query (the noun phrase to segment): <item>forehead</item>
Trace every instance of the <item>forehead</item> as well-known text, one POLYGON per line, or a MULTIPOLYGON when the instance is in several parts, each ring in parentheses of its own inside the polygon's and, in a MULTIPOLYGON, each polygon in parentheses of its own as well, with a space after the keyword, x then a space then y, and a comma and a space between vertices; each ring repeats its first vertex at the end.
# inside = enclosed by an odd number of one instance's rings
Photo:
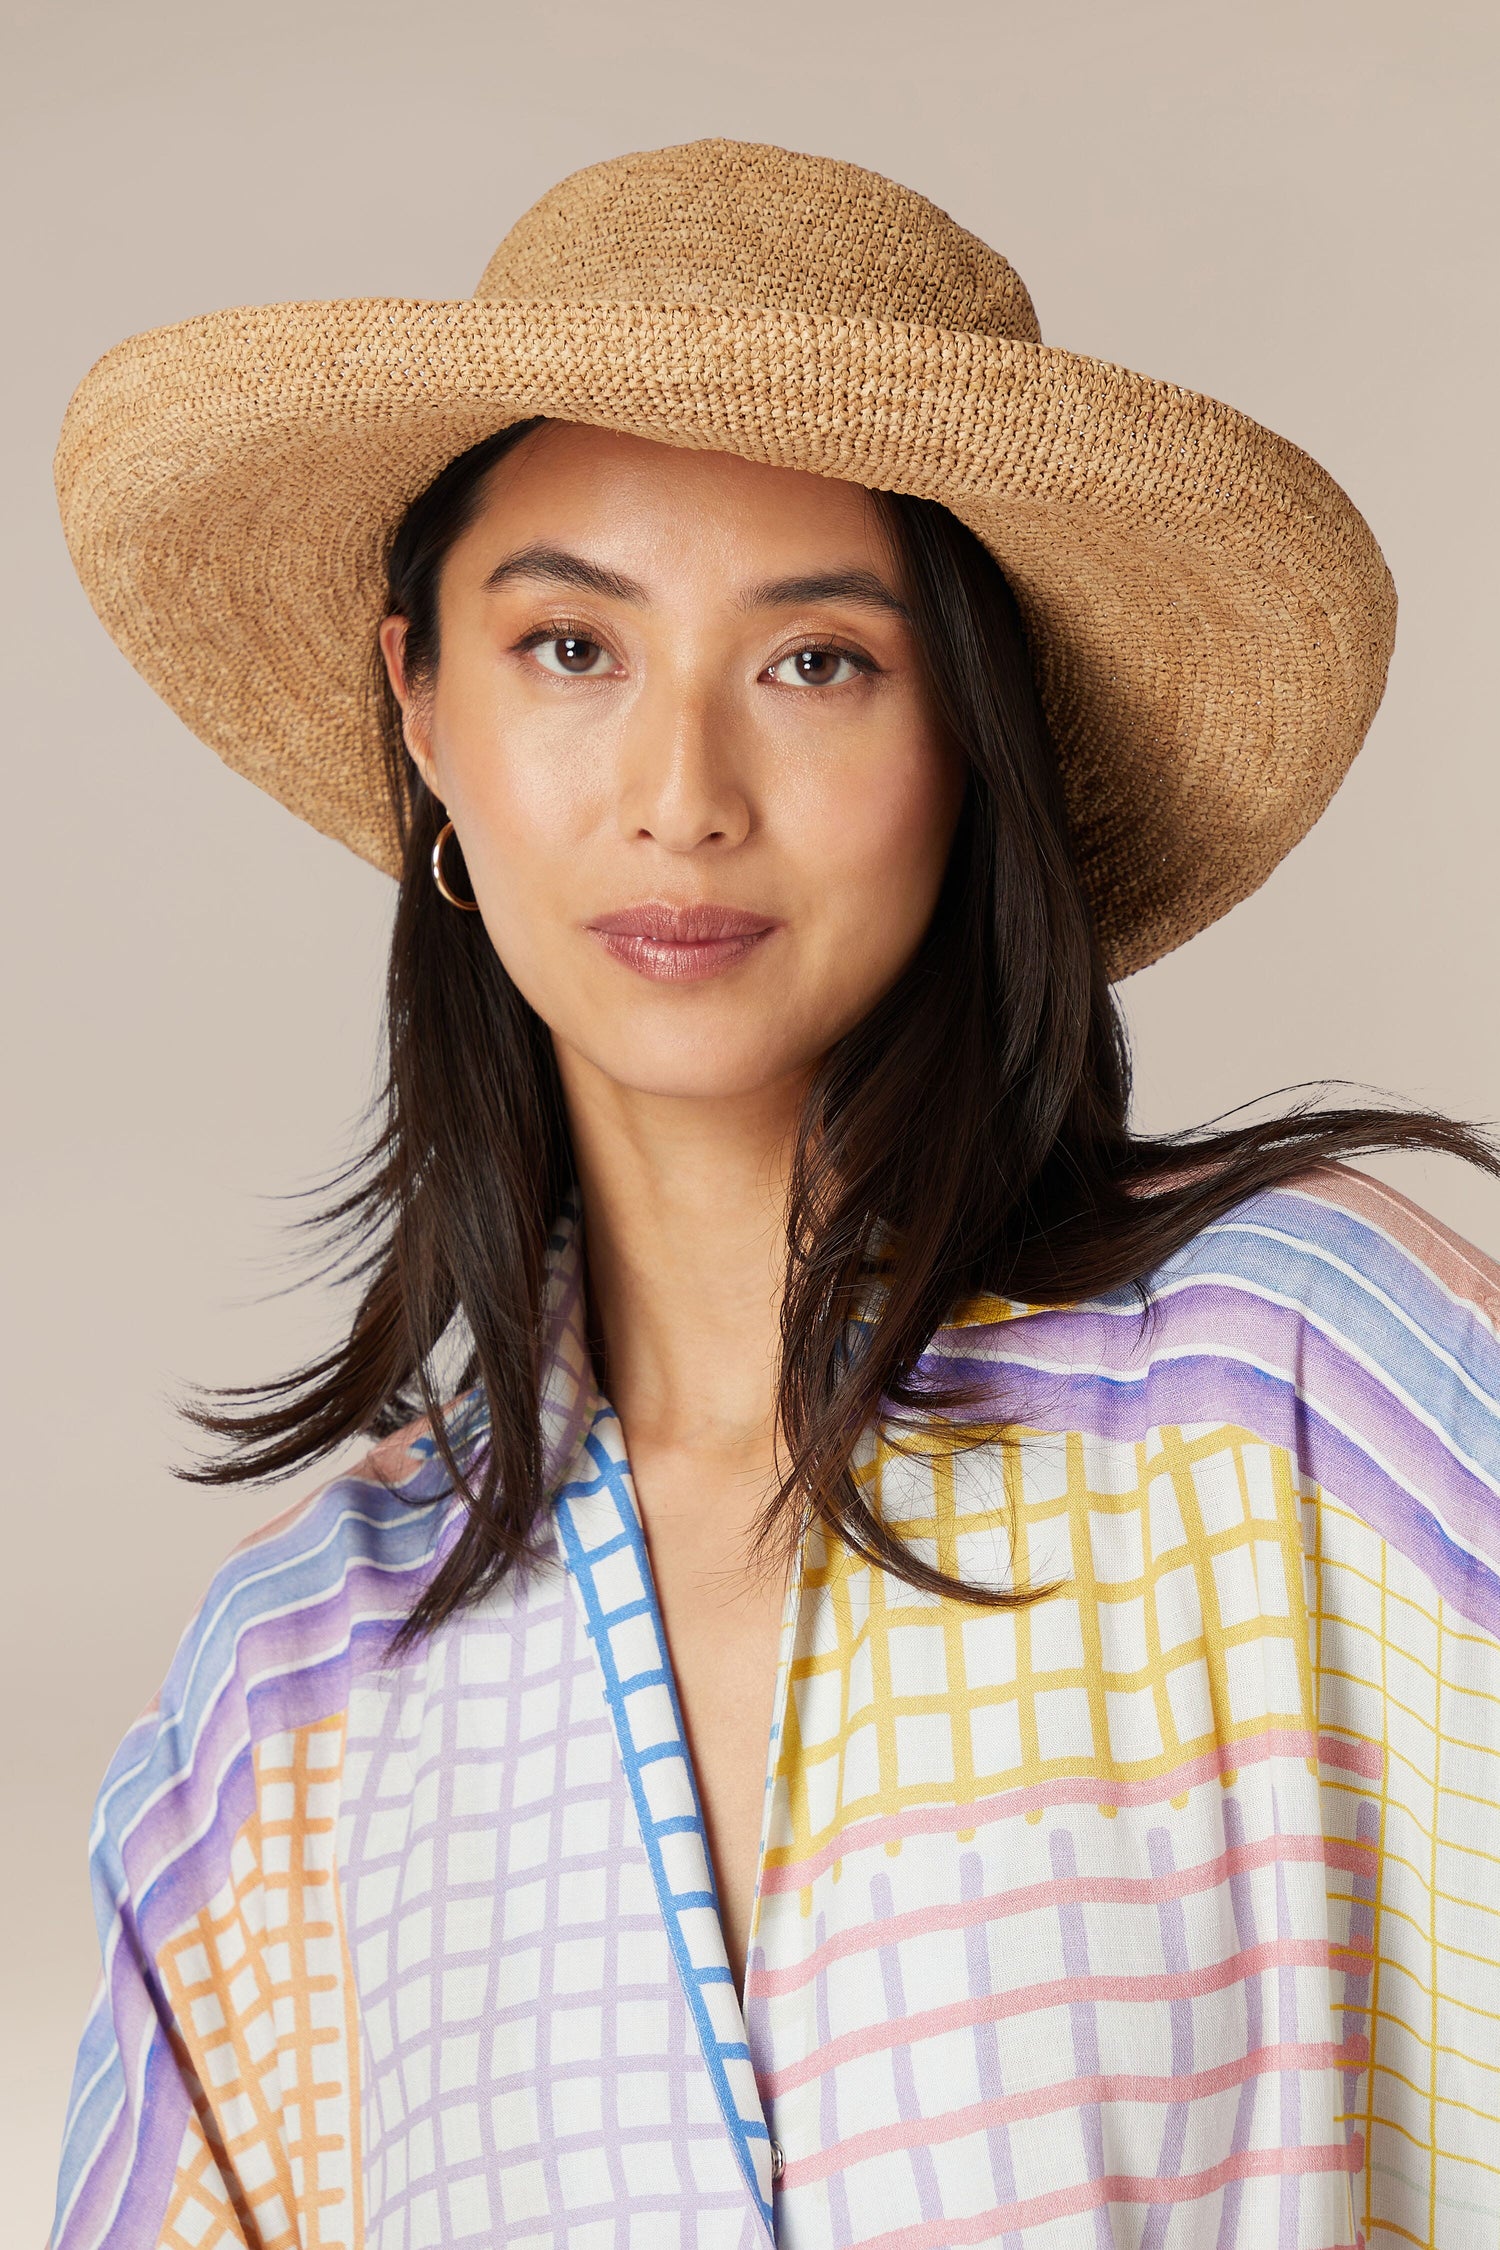
POLYGON ((649 557, 658 566, 695 561, 721 569, 762 571, 772 559, 781 566, 854 565, 890 572, 893 560, 879 506, 862 486, 724 455, 665 445, 635 435, 551 421, 519 442, 490 472, 462 544, 482 550, 536 537, 577 547, 623 568, 627 551, 637 566, 649 557))

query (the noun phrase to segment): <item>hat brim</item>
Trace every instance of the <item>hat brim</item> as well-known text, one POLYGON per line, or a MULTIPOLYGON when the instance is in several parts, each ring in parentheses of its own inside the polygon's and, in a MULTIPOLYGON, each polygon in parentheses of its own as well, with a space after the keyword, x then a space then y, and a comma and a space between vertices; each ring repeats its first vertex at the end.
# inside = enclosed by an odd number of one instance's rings
POLYGON ((1372 534, 1346 495, 1305 453, 1226 405, 1107 363, 1037 344, 874 320, 701 306, 360 300, 225 311, 127 340, 97 363, 70 403, 54 465, 65 534, 85 590, 109 632, 148 682, 219 757, 313 825, 388 872, 397 868, 372 682, 388 537, 407 506, 451 457, 512 421, 540 414, 938 499, 996 554, 1020 602, 1062 762, 1074 847, 1113 978, 1154 961, 1252 892, 1323 810, 1363 739, 1382 694, 1394 634, 1395 592, 1372 534))

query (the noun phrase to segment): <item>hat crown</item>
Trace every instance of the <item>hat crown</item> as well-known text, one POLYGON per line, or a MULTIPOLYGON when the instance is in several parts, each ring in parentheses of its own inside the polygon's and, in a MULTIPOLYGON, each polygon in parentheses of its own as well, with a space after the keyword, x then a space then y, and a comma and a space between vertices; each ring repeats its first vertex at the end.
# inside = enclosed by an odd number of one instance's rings
POLYGON ((718 138, 619 158, 578 170, 549 191, 509 230, 475 290, 479 299, 755 307, 847 319, 865 317, 1037 342, 1040 332, 1026 287, 1007 261, 918 193, 856 165, 718 138))

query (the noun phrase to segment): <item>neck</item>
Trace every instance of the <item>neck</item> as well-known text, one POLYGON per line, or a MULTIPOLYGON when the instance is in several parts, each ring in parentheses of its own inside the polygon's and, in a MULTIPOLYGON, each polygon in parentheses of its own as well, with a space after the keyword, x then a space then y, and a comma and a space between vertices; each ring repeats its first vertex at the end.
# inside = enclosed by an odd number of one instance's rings
POLYGON ((591 1325, 601 1383, 629 1432, 655 1445, 762 1453, 773 1432, 785 1250, 784 1216, 791 1146, 803 1088, 800 1083, 758 1089, 749 1096, 710 1099, 646 1094, 605 1079, 573 1055, 558 1052, 582 1200, 591 1325))

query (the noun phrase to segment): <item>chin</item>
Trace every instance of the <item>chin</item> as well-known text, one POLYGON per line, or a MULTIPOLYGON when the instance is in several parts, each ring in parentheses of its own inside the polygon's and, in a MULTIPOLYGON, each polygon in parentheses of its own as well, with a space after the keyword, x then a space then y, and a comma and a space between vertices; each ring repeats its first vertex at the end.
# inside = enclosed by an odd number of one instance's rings
POLYGON ((706 1029, 696 1037, 690 1033, 666 1039, 632 1036, 630 1025, 616 1025, 606 1039, 573 1042, 593 1067, 618 1085, 644 1095, 689 1099, 734 1099, 750 1096, 810 1069, 818 1057, 806 1058, 786 1041, 784 1026, 760 1039, 717 1037, 706 1029))

